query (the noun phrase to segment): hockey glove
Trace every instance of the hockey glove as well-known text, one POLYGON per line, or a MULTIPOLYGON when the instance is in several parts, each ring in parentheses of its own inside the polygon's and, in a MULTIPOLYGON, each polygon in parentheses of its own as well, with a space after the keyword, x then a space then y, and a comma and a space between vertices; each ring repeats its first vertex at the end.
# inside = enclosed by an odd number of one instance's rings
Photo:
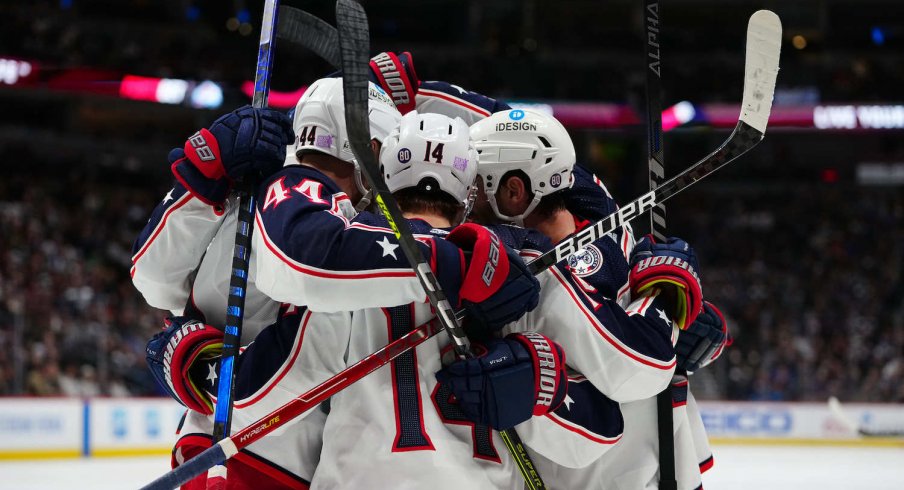
POLYGON ((381 87, 392 99, 402 116, 415 109, 416 105, 415 97, 418 90, 419 80, 415 70, 412 57, 409 52, 404 52, 398 55, 391 52, 383 52, 370 59, 371 75, 371 81, 381 87))
POLYGON ((148 342, 146 349, 147 363, 156 382, 177 401, 192 410, 208 415, 213 414, 213 405, 207 391, 214 392, 217 369, 217 360, 221 356, 223 344, 223 332, 213 327, 185 317, 170 317, 165 320, 165 328, 148 342))
POLYGON ((438 382, 449 386, 465 416, 474 423, 486 425, 498 430, 508 429, 529 419, 535 415, 544 415, 555 410, 562 403, 567 393, 567 380, 564 352, 560 346, 545 336, 534 332, 526 332, 522 334, 512 334, 503 339, 491 339, 485 346, 475 343, 475 350, 482 353, 476 358, 457 361, 439 371, 436 375, 438 382))
POLYGON ((704 302, 703 311, 691 325, 688 329, 679 332, 678 340, 675 347, 678 368, 689 372, 693 372, 709 364, 719 357, 725 347, 731 345, 732 339, 723 315, 715 306, 708 302, 704 302))
POLYGON ((535 308, 538 303, 540 286, 538 281, 529 271, 526 265, 516 252, 501 242, 493 232, 479 225, 468 223, 454 228, 446 239, 460 247, 470 258, 466 266, 459 294, 461 305, 467 310, 470 327, 482 332, 493 332, 514 321, 535 308))
POLYGON ((219 205, 225 200, 234 181, 249 176, 260 179, 268 176, 280 169, 286 159, 286 148, 294 139, 291 120, 282 112, 266 108, 256 109, 246 106, 220 117, 207 129, 201 129, 187 140, 181 152, 174 150, 170 152, 171 169, 175 177, 196 197, 209 205, 219 205))
POLYGON ((614 200, 600 181, 589 171, 578 165, 575 165, 572 172, 573 178, 573 183, 571 187, 561 191, 567 210, 582 218, 595 221, 606 217, 617 210, 614 200))
POLYGON ((671 317, 678 327, 684 331, 702 311, 702 288, 697 272, 698 267, 695 253, 688 243, 678 238, 671 237, 664 243, 656 243, 652 236, 647 235, 637 243, 631 253, 629 280, 632 294, 636 296, 657 287, 660 291, 660 296, 669 307, 671 317))

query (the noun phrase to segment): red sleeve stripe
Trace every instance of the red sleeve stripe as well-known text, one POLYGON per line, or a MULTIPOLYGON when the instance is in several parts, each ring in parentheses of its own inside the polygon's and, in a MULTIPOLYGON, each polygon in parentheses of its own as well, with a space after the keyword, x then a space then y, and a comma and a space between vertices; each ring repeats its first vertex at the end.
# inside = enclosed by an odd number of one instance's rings
POLYGON ((334 271, 328 271, 304 265, 288 257, 276 246, 272 242, 267 234, 265 229, 258 214, 255 217, 257 229, 266 246, 274 255, 291 268, 303 274, 317 277, 335 279, 358 279, 381 278, 402 278, 415 277, 414 271, 410 269, 401 270, 391 269, 383 269, 370 272, 334 271))
POLYGON ((714 466, 714 459, 712 455, 711 455, 703 461, 699 463, 699 466, 701 474, 704 473, 710 469, 714 466))
POLYGON ((417 96, 433 97, 450 102, 463 107, 484 117, 488 117, 491 113, 475 105, 463 100, 442 92, 420 88, 417 93, 417 96))
POLYGON ((580 436, 597 443, 607 445, 611 445, 617 443, 622 438, 622 434, 611 438, 599 435, 591 432, 582 427, 555 415, 555 413, 548 413, 545 416, 558 425, 569 431, 577 434, 580 436))
MULTIPOLYGON (((560 272, 555 268, 550 268, 554 276, 562 285, 569 294, 573 301, 588 320, 605 340, 623 354, 632 359, 640 363, 657 369, 666 370, 671 370, 676 364, 676 360, 674 357, 668 363, 648 357, 629 348, 616 338, 612 336, 596 317, 580 300, 565 279, 561 277, 560 272)), ((648 299, 652 302, 652 298, 648 299)))
POLYGON ((251 405, 259 401, 271 391, 286 375, 294 365, 302 347, 304 334, 311 316, 311 311, 306 311, 303 316, 302 324, 298 331, 294 344, 292 354, 283 365, 276 376, 272 377, 265 385, 249 398, 242 400, 235 400, 234 406, 237 410, 251 405))
POLYGON ((174 211, 181 207, 191 200, 193 195, 187 192, 173 204, 167 210, 163 215, 150 237, 136 254, 132 257, 132 263, 135 264, 147 250, 164 228, 168 219, 174 211))

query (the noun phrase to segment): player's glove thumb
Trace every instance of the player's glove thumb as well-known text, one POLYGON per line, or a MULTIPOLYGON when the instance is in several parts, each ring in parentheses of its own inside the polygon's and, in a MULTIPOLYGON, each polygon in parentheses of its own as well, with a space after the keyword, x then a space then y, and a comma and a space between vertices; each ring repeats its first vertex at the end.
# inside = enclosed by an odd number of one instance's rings
POLYGON ((704 302, 703 311, 689 327, 688 329, 680 331, 675 349, 678 367, 688 372, 694 372, 712 362, 720 356, 724 348, 731 344, 732 340, 723 315, 715 306, 708 302, 704 302))
POLYGON ((457 227, 445 238, 471 254, 463 278, 459 296, 462 306, 467 310, 470 328, 491 332, 499 330, 506 324, 517 320, 527 312, 533 310, 538 303, 540 286, 538 281, 529 271, 526 265, 517 253, 506 245, 491 231, 479 225, 468 223, 457 227))
POLYGON ((371 75, 371 81, 380 86, 392 99, 402 116, 415 109, 416 103, 415 97, 418 90, 419 80, 415 70, 412 55, 408 52, 404 52, 398 55, 392 52, 383 52, 370 59, 371 75))
POLYGON ((436 376, 442 387, 450 390, 466 418, 480 425, 487 425, 498 430, 508 429, 537 415, 543 415, 555 410, 563 401, 567 393, 567 381, 564 352, 560 346, 545 336, 534 332, 526 332, 522 334, 512 334, 503 339, 492 339, 484 346, 475 342, 475 350, 480 353, 478 357, 457 361, 439 371, 436 376))
POLYGON ((680 329, 686 329, 702 311, 702 287, 697 273, 698 267, 695 253, 688 243, 679 238, 670 238, 664 243, 658 243, 649 235, 638 241, 631 253, 630 263, 629 284, 633 295, 637 296, 655 288, 660 290, 660 297, 669 305, 670 315, 680 329))

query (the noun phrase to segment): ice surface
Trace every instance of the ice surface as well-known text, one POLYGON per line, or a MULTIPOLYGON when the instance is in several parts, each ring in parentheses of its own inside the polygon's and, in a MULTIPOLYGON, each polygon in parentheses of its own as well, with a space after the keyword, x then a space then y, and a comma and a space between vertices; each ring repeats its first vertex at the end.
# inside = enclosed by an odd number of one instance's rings
MULTIPOLYGON (((904 489, 904 448, 817 447, 807 446, 741 446, 719 445, 714 447, 716 465, 704 475, 705 490, 773 490, 777 489, 800 490, 836 490, 858 488, 877 490, 904 489)), ((86 459, 82 460, 6 461, 0 462, 0 489, 36 490, 53 489, 123 489, 138 488, 164 473, 169 467, 168 457, 155 457, 86 459)), ((556 482, 548 482, 553 489, 556 482)))

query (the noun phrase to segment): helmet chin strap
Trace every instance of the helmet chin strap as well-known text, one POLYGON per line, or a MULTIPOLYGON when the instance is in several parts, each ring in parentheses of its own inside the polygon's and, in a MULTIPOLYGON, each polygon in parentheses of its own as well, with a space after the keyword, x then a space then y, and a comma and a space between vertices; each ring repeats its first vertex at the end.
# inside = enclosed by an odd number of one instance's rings
POLYGON ((523 213, 515 216, 509 216, 504 214, 499 210, 496 198, 496 193, 487 194, 487 198, 491 208, 497 217, 505 221, 512 222, 518 226, 524 228, 524 219, 534 210, 541 200, 541 196, 535 194, 534 197, 523 213))

